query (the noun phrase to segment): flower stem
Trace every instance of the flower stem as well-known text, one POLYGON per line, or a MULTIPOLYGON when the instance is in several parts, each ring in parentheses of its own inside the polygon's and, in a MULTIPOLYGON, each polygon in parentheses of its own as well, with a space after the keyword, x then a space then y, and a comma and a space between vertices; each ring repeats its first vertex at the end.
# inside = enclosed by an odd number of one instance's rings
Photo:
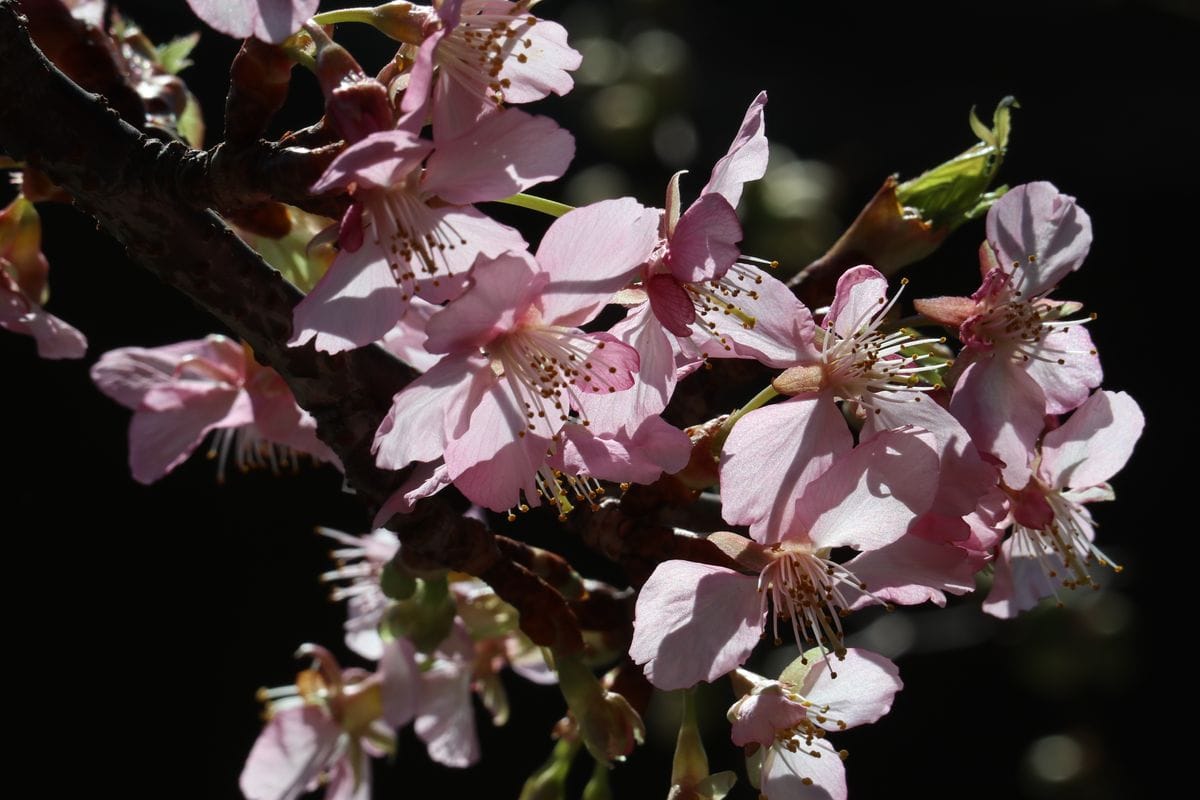
POLYGON ((495 201, 503 203, 530 209, 555 217, 560 217, 576 207, 555 201, 523 193, 519 193, 509 197, 495 201))
POLYGON ((375 24, 375 13, 373 8, 348 8, 328 11, 317 14, 312 17, 312 21, 319 25, 324 26, 347 22, 356 22, 370 24, 375 24))
POLYGON ((761 407, 776 397, 778 393, 773 386, 768 385, 746 404, 728 416, 721 426, 713 440, 713 452, 718 454, 735 423, 748 413, 761 407))

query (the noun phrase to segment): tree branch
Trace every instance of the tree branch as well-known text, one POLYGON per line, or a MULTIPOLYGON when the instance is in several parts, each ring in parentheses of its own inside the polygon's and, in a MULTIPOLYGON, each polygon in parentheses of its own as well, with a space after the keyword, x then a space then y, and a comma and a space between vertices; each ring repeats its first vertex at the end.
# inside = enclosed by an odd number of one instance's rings
MULTIPOLYGON (((193 300, 251 346, 259 360, 275 369, 287 382, 300 405, 316 417, 319 435, 342 459, 347 480, 368 506, 378 508, 393 492, 404 475, 378 469, 370 452, 374 434, 394 395, 417 374, 378 347, 366 347, 331 357, 308 348, 289 348, 293 308, 301 295, 210 212, 193 207, 205 199, 203 171, 181 178, 203 156, 179 143, 150 139, 128 124, 100 97, 81 89, 47 60, 30 39, 15 0, 0 0, 0 147, 46 173, 126 248, 130 258, 193 300)), ((480 576, 520 612, 522 628, 538 643, 571 652, 583 647, 578 623, 563 597, 534 573, 502 556, 491 533, 476 521, 464 519, 442 498, 422 502, 415 517, 406 518, 402 538, 411 557, 480 576)))

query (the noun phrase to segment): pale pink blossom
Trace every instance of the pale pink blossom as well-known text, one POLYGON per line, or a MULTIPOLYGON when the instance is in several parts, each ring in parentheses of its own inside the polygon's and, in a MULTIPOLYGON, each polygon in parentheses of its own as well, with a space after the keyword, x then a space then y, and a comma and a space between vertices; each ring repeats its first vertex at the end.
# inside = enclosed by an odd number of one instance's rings
POLYGON ((1033 462, 1035 470, 1024 489, 1011 492, 1012 533, 1000 547, 992 590, 982 608, 997 617, 1011 617, 1036 605, 1043 597, 1058 596, 1058 588, 1096 587, 1089 570, 1095 564, 1115 566, 1094 544, 1094 522, 1085 504, 1114 498, 1107 480, 1124 466, 1144 428, 1144 417, 1136 402, 1125 392, 1097 391, 1061 425, 1045 434, 1033 462))
POLYGON ((274 370, 259 365, 246 347, 225 337, 213 334, 205 339, 152 348, 122 348, 105 353, 92 368, 91 377, 103 393, 135 412, 129 430, 130 464, 134 479, 146 484, 156 481, 182 463, 211 431, 217 431, 209 454, 218 459, 218 478, 223 479, 226 464, 231 457, 239 468, 268 467, 274 469, 295 465, 301 452, 317 460, 341 465, 334 453, 316 437, 316 420, 298 406, 288 386, 274 370))
MULTIPOLYGON (((657 566, 638 596, 630 658, 645 666, 646 677, 659 689, 687 688, 698 681, 712 681, 743 663, 759 641, 772 608, 775 616, 770 628, 777 641, 780 627, 790 628, 799 646, 807 641, 836 656, 845 654, 841 618, 864 592, 870 591, 855 574, 831 558, 832 549, 846 547, 865 553, 900 540, 913 520, 931 503, 937 486, 928 478, 937 470, 937 457, 928 432, 887 431, 838 458, 800 494, 776 498, 796 508, 788 528, 760 530, 753 541, 724 533, 726 545, 735 540, 740 571, 674 559, 657 566)), ((723 495, 758 490, 755 485, 722 484, 723 495)))
POLYGON ((326 800, 370 800, 371 773, 368 758, 394 752, 394 729, 414 719, 418 708, 420 673, 411 644, 404 640, 390 642, 375 673, 355 668, 343 669, 328 651, 316 645, 303 645, 298 655, 314 657, 314 666, 300 673, 293 686, 261 691, 261 698, 268 703, 268 722, 252 748, 238 783, 247 800, 292 800, 324 784, 326 800))
POLYGON ((300 29, 304 23, 316 12, 319 0, 187 0, 188 4, 196 15, 213 28, 230 36, 241 38, 253 36, 266 42, 278 44, 300 29))
POLYGON ((555 454, 562 427, 571 421, 582 394, 614 392, 630 388, 639 363, 636 351, 606 334, 586 334, 577 327, 596 316, 642 257, 654 235, 655 220, 648 210, 631 200, 613 200, 574 210, 556 221, 546 233, 535 259, 524 253, 510 253, 476 266, 467 292, 428 320, 426 350, 446 354, 443 360, 399 394, 376 434, 374 446, 379 466, 398 470, 413 462, 444 460, 446 477, 475 504, 498 511, 519 505, 521 496, 534 505, 542 493, 555 503, 564 496, 547 459, 555 454))
MULTIPOLYGON (((777 497, 798 496, 811 481, 826 470, 836 456, 849 450, 853 440, 837 402, 844 401, 868 416, 888 410, 888 428, 927 424, 938 409, 917 410, 929 402, 921 397, 934 387, 918 382, 921 374, 933 368, 902 355, 902 349, 931 342, 927 339, 915 339, 904 331, 886 331, 885 318, 899 297, 886 298, 887 280, 874 268, 864 264, 847 271, 839 280, 833 303, 819 330, 808 324, 806 337, 815 344, 774 382, 793 396, 786 401, 746 413, 733 427, 721 451, 721 484, 754 485, 756 490, 723 495, 723 516, 729 523, 750 525, 752 534, 787 529, 795 512, 794 504, 777 502, 777 497)), ((947 432, 938 435, 938 451, 962 462, 977 458, 964 436, 948 429, 956 424, 943 412, 934 426, 947 432)), ((977 494, 984 492, 992 478, 975 467, 959 476, 982 481, 977 494)), ((970 513, 974 502, 934 511, 954 516, 970 513)), ((939 478, 932 472, 928 478, 935 483, 939 478)))
POLYGON ((790 800, 794 798, 844 800, 847 796, 843 763, 849 753, 834 748, 825 735, 879 720, 890 711, 894 696, 903 686, 894 663, 884 657, 864 650, 849 648, 840 662, 815 659, 809 666, 794 662, 776 681, 739 668, 734 684, 747 692, 727 711, 734 744, 758 748, 752 756, 760 760, 759 787, 763 796, 769 800, 790 800))
POLYGON ((49 266, 41 249, 41 229, 39 217, 32 203, 24 197, 19 196, 0 213, 0 328, 34 338, 39 356, 47 359, 80 358, 86 353, 87 339, 76 328, 41 308, 48 296, 47 279, 49 266))
POLYGON ((353 204, 342 222, 340 238, 342 249, 322 279, 295 308, 293 347, 312 340, 317 349, 333 353, 368 344, 386 336, 406 314, 415 293, 435 304, 461 293, 470 268, 480 254, 493 259, 505 251, 525 249, 520 233, 485 216, 472 203, 503 198, 563 174, 574 153, 573 138, 548 118, 531 116, 514 109, 490 116, 478 126, 453 139, 424 140, 406 129, 376 132, 349 146, 330 166, 312 191, 342 189, 352 193, 353 204))
POLYGON ((345 600, 347 604, 347 619, 344 624, 346 645, 350 650, 368 660, 377 661, 384 655, 385 643, 379 632, 379 626, 391 601, 384 593, 381 584, 381 577, 384 567, 396 556, 400 546, 399 538, 391 531, 381 528, 361 536, 354 536, 335 529, 320 527, 318 533, 343 545, 330 553, 337 567, 321 575, 321 581, 335 584, 331 596, 335 602, 345 600))
POLYGON ((1096 350, 1083 324, 1090 318, 1070 318, 1080 307, 1078 303, 1050 300, 1048 296, 1065 276, 1081 266, 1092 240, 1090 218, 1072 197, 1060 193, 1051 183, 1037 182, 1016 187, 994 204, 987 216, 987 238, 980 250, 982 285, 970 298, 944 297, 916 301, 916 308, 928 318, 956 327, 964 346, 955 369, 959 372, 950 408, 982 450, 1002 460, 1004 481, 1010 488, 1021 489, 1032 474, 1028 458, 1045 415, 1063 414, 1079 406, 1101 382, 1102 372, 1096 350))
POLYGON ((542 99, 551 93, 564 95, 574 87, 570 73, 581 64, 581 55, 567 44, 567 33, 561 25, 538 18, 528 11, 532 3, 503 0, 444 0, 434 10, 418 6, 409 11, 423 16, 424 40, 420 43, 401 109, 423 120, 427 103, 432 100, 434 130, 440 135, 455 135, 473 126, 480 118, 505 103, 522 104, 542 99))

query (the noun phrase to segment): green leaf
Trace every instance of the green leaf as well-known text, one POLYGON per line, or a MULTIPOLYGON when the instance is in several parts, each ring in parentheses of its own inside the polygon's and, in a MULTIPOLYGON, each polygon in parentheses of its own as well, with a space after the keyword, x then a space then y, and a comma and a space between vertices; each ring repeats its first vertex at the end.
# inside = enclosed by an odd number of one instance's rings
POLYGON ((194 63, 188 57, 199 40, 199 32, 194 32, 188 35, 176 38, 166 43, 156 46, 156 62, 163 70, 171 74, 176 74, 194 63))
POLYGON ((991 128, 982 123, 972 108, 969 117, 969 125, 980 141, 955 157, 898 186, 895 194, 901 205, 937 228, 952 229, 982 214, 1003 193, 1003 189, 988 191, 997 174, 1007 150, 1011 129, 1011 110, 1019 105, 1013 97, 1005 97, 994 110, 991 128))
POLYGON ((202 149, 205 129, 201 109, 194 95, 188 90, 186 104, 184 110, 177 119, 176 128, 181 138, 190 146, 196 149, 202 149))

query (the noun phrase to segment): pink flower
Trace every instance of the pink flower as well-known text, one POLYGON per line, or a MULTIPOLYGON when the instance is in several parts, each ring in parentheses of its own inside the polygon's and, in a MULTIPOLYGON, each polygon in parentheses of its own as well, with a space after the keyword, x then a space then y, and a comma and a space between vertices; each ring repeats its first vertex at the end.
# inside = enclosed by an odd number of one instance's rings
POLYGON ((264 41, 277 44, 282 42, 302 27, 303 23, 315 13, 320 0, 187 0, 188 4, 196 15, 216 30, 236 38, 255 37, 264 41))
POLYGON ((391 531, 381 528, 362 536, 354 536, 334 529, 321 527, 316 532, 344 545, 332 551, 331 556, 337 561, 337 567, 321 575, 322 582, 341 583, 332 590, 333 601, 347 601, 347 619, 344 625, 346 647, 367 660, 379 661, 386 646, 379 633, 379 626, 391 601, 384 593, 381 584, 381 576, 384 568, 399 551, 400 543, 398 537, 391 531))
POLYGON ((795 662, 775 681, 738 668, 734 684, 746 692, 728 711, 733 743, 757 749, 754 756, 761 760, 759 789, 768 800, 799 798, 843 800, 847 797, 843 762, 849 754, 834 749, 825 734, 877 721, 889 712, 895 693, 903 687, 894 664, 884 657, 867 651, 851 648, 834 668, 828 660, 814 660, 812 664, 795 662))
POLYGON ((334 454, 317 438, 314 418, 298 406, 284 380, 273 370, 258 364, 244 346, 216 334, 204 339, 155 348, 121 348, 104 354, 90 372, 100 391, 135 412, 129 429, 130 463, 134 479, 147 484, 159 479, 184 461, 211 430, 218 431, 210 453, 219 460, 218 479, 223 479, 226 462, 231 455, 239 469, 268 466, 274 469, 296 463, 297 453, 307 453, 316 460, 340 464, 334 454))
POLYGON ((718 161, 697 200, 680 215, 679 172, 669 184, 658 250, 644 272, 643 285, 656 318, 671 334, 691 341, 692 348, 704 356, 755 358, 772 366, 788 366, 811 354, 811 315, 786 287, 761 269, 770 262, 741 255, 737 246, 743 234, 735 211, 745 183, 763 177, 769 156, 763 114, 767 96, 761 91, 748 108, 738 132, 726 154, 718 161))
POLYGON ((42 307, 48 296, 47 280, 48 264, 40 248, 41 238, 40 220, 33 204, 21 195, 0 212, 0 328, 34 337, 39 356, 50 359, 79 358, 85 354, 87 342, 82 333, 61 319, 44 311, 42 307))
POLYGON ((522 492, 529 504, 537 504, 541 493, 557 503, 563 492, 547 462, 582 394, 614 392, 631 387, 639 363, 637 352, 607 334, 587 334, 576 328, 596 315, 643 256, 654 236, 655 218, 633 200, 613 200, 572 211, 555 222, 547 232, 534 259, 524 253, 510 253, 475 267, 468 291, 428 321, 426 350, 447 356, 397 396, 376 435, 374 447, 380 467, 399 470, 414 461, 431 462, 443 457, 448 478, 475 504, 498 511, 519 505, 522 492))
POLYGON ((330 652, 316 645, 303 645, 298 654, 314 657, 315 666, 298 674, 295 685, 261 692, 262 699, 269 701, 267 724, 249 754, 238 784, 248 800, 291 800, 324 784, 327 800, 369 800, 371 772, 367 757, 384 755, 394 750, 394 729, 411 721, 417 712, 419 671, 411 645, 403 639, 390 643, 375 673, 354 668, 342 669, 330 652))
MULTIPOLYGON (((874 268, 864 264, 846 271, 839 280, 833 302, 820 330, 809 324, 805 336, 816 345, 773 383, 792 396, 788 401, 752 411, 735 424, 723 448, 720 467, 722 484, 753 485, 757 489, 723 496, 723 515, 730 524, 750 524, 752 534, 788 528, 796 509, 792 503, 778 503, 776 497, 798 496, 811 481, 826 470, 836 456, 849 450, 853 439, 836 402, 850 402, 852 411, 878 416, 874 430, 929 425, 938 430, 938 451, 969 470, 944 473, 957 479, 982 481, 970 502, 933 509, 947 516, 960 516, 974 509, 974 500, 995 482, 989 471, 979 469, 978 459, 960 426, 921 395, 934 388, 918 381, 922 373, 933 369, 902 355, 902 349, 936 340, 916 339, 904 331, 887 331, 884 320, 899 296, 887 297, 887 280, 874 268)), ((945 499, 955 496, 948 488, 945 499)))
POLYGON ((950 408, 982 450, 1002 460, 1005 484, 1017 490, 1030 478, 1031 465, 1026 461, 1046 414, 1063 414, 1080 405, 1101 382, 1102 374, 1096 351, 1083 324, 1090 318, 1068 319, 1080 304, 1050 300, 1047 296, 1067 274, 1081 267, 1092 239, 1090 218, 1073 200, 1045 181, 1018 186, 994 204, 987 216, 987 238, 980 251, 982 286, 969 298, 942 297, 916 301, 917 310, 933 320, 955 326, 965 347, 955 368, 960 371, 950 408))
MULTIPOLYGON (((649 681, 664 690, 688 687, 700 680, 711 682, 745 662, 762 634, 770 605, 774 608, 773 634, 778 641, 780 622, 791 628, 798 645, 811 641, 823 651, 844 656, 841 617, 869 587, 830 556, 834 548, 847 547, 864 552, 884 547, 903 536, 912 520, 929 506, 937 486, 929 478, 938 468, 930 434, 892 431, 881 434, 838 458, 798 496, 782 496, 776 501, 796 507, 788 528, 760 530, 753 541, 725 533, 719 545, 751 575, 720 567, 675 560, 660 563, 638 595, 630 658, 644 666, 649 681)), ((722 484, 724 495, 757 490, 754 485, 722 484)))
POLYGON ((1011 493, 1013 532, 1001 547, 992 590, 982 608, 997 617, 1011 617, 1036 605, 1041 598, 1058 595, 1058 586, 1071 589, 1096 585, 1088 569, 1093 564, 1109 565, 1113 564, 1095 545, 1092 519, 1084 504, 1114 498, 1107 480, 1124 466, 1144 428, 1144 416, 1135 401, 1123 392, 1101 391, 1095 392, 1065 423, 1044 435, 1035 459, 1036 470, 1023 490, 1011 493))
POLYGON ((406 313, 412 296, 419 291, 426 300, 437 304, 461 293, 469 269, 479 255, 495 258, 505 251, 524 249, 525 243, 517 231, 493 221, 469 204, 507 197, 537 183, 561 176, 575 152, 572 137, 549 119, 511 110, 494 115, 457 138, 429 142, 404 129, 373 133, 344 150, 312 189, 315 193, 337 188, 352 192, 354 203, 342 222, 341 251, 323 278, 295 308, 293 347, 313 340, 317 349, 332 353, 368 344, 384 337, 406 313))
POLYGON ((567 33, 560 25, 537 18, 527 10, 532 3, 501 0, 447 0, 426 11, 425 30, 402 103, 402 111, 424 118, 423 108, 432 96, 434 129, 440 135, 456 135, 474 125, 480 117, 504 103, 521 104, 539 100, 552 92, 562 96, 574 87, 569 73, 579 67, 582 56, 567 44, 567 33))
POLYGON ((613 327, 612 335, 637 349, 642 359, 639 384, 626 393, 588 401, 588 416, 605 429, 625 425, 633 428, 665 409, 680 376, 680 367, 710 358, 754 358, 773 366, 789 366, 811 355, 812 321, 808 311, 784 284, 759 267, 768 262, 740 255, 737 245, 743 235, 735 210, 745 183, 762 177, 768 157, 763 115, 767 95, 761 92, 752 102, 726 155, 718 161, 698 198, 687 210, 680 214, 679 173, 670 182, 657 241, 637 273, 638 287, 623 292, 620 300, 633 306, 625 320, 613 327))

